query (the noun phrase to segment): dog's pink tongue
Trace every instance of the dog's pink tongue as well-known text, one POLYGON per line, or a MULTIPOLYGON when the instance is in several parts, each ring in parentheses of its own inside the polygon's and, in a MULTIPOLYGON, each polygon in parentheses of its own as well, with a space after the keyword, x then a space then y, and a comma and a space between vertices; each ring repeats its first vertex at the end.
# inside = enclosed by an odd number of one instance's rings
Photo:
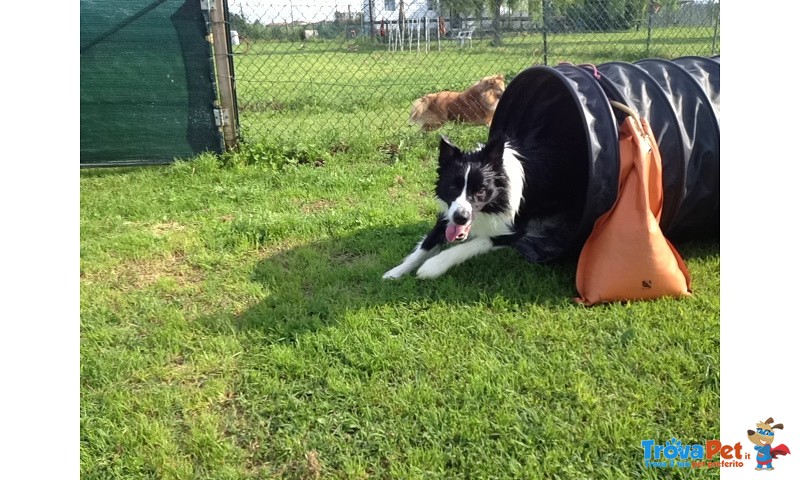
POLYGON ((452 242, 458 240, 463 240, 467 237, 469 230, 469 225, 463 225, 449 224, 446 229, 446 238, 448 242, 452 242))

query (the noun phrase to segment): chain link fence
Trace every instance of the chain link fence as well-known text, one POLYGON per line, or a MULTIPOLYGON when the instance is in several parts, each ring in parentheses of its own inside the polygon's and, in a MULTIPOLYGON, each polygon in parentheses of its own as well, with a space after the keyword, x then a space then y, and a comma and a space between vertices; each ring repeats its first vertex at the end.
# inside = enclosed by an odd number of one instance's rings
POLYGON ((357 137, 376 138, 417 134, 420 129, 409 124, 409 110, 416 97, 443 90, 463 90, 485 76, 503 74, 507 84, 519 72, 535 64, 555 65, 561 62, 599 64, 610 61, 634 61, 650 57, 670 59, 688 55, 712 56, 720 54, 720 1, 684 0, 389 0, 287 0, 275 2, 256 0, 227 0, 241 140, 245 143, 288 144, 311 142, 331 146, 346 144, 357 137))

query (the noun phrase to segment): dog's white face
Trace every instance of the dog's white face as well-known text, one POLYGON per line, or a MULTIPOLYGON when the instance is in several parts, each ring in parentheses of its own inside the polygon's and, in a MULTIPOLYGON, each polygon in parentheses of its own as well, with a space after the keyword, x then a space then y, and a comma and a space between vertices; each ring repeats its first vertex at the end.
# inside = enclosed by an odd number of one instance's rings
MULTIPOLYGON (((460 195, 453 200, 447 205, 445 201, 440 200, 442 208, 446 213, 448 224, 446 231, 446 238, 448 242, 465 240, 468 236, 471 225, 474 218, 472 205, 470 202, 468 188, 471 165, 467 165, 464 176, 463 185, 460 195)), ((472 194, 475 196, 483 196, 486 192, 482 189, 472 194)))
POLYGON ((509 183, 503 168, 503 158, 504 142, 498 139, 490 142, 475 152, 465 153, 453 145, 443 135, 440 145, 439 167, 436 194, 441 210, 447 221, 445 236, 448 242, 467 240, 476 217, 482 213, 491 214, 501 213, 508 210, 508 193, 509 183))

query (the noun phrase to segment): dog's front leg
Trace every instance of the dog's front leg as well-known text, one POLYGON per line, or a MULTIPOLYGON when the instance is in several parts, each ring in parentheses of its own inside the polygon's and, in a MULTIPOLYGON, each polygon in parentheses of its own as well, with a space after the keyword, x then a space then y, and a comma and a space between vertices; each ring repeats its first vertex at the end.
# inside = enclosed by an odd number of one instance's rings
POLYGON ((442 245, 445 241, 445 233, 447 224, 447 220, 440 217, 433 229, 420 241, 412 252, 405 258, 401 264, 390 270, 385 273, 382 278, 387 279, 396 279, 413 271, 427 260, 438 253, 442 245))
POLYGON ((490 251, 494 246, 493 242, 490 238, 480 237, 465 242, 447 249, 426 261, 422 265, 417 271, 417 277, 425 279, 430 279, 438 277, 452 267, 461 263, 473 257, 490 251))

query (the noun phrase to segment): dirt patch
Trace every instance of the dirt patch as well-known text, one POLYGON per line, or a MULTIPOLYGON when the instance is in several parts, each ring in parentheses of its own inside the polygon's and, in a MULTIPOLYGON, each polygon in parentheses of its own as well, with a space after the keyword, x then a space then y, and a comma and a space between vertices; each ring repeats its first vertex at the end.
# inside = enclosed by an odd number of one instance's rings
POLYGON ((314 450, 313 450, 306 453, 307 469, 307 473, 306 478, 312 479, 316 479, 320 478, 321 472, 321 465, 318 458, 318 453, 314 450))
POLYGON ((301 211, 307 214, 319 212, 326 210, 328 210, 334 206, 334 202, 329 200, 320 199, 313 202, 305 204, 301 206, 301 211))
POLYGON ((400 175, 396 175, 391 186, 390 186, 388 190, 388 194, 391 198, 395 199, 403 196, 406 192, 406 181, 404 177, 400 175))
POLYGON ((332 254, 330 258, 332 264, 343 265, 349 265, 355 263, 360 260, 364 258, 364 255, 361 255, 355 252, 349 252, 343 251, 332 254))
POLYGON ((164 237, 174 233, 184 231, 187 227, 180 223, 172 221, 149 224, 142 222, 137 222, 127 221, 123 224, 126 226, 149 231, 152 234, 157 237, 164 237))
POLYGON ((96 283, 105 282, 114 284, 120 288, 142 289, 151 286, 163 278, 170 278, 180 287, 201 284, 204 279, 204 273, 200 268, 190 264, 184 254, 173 252, 161 257, 139 260, 134 260, 122 263, 108 270, 91 273, 82 272, 81 281, 96 283))
POLYGON ((160 237, 166 236, 173 233, 183 231, 186 229, 186 226, 176 222, 166 222, 162 223, 158 223, 151 226, 150 230, 155 236, 160 237))

